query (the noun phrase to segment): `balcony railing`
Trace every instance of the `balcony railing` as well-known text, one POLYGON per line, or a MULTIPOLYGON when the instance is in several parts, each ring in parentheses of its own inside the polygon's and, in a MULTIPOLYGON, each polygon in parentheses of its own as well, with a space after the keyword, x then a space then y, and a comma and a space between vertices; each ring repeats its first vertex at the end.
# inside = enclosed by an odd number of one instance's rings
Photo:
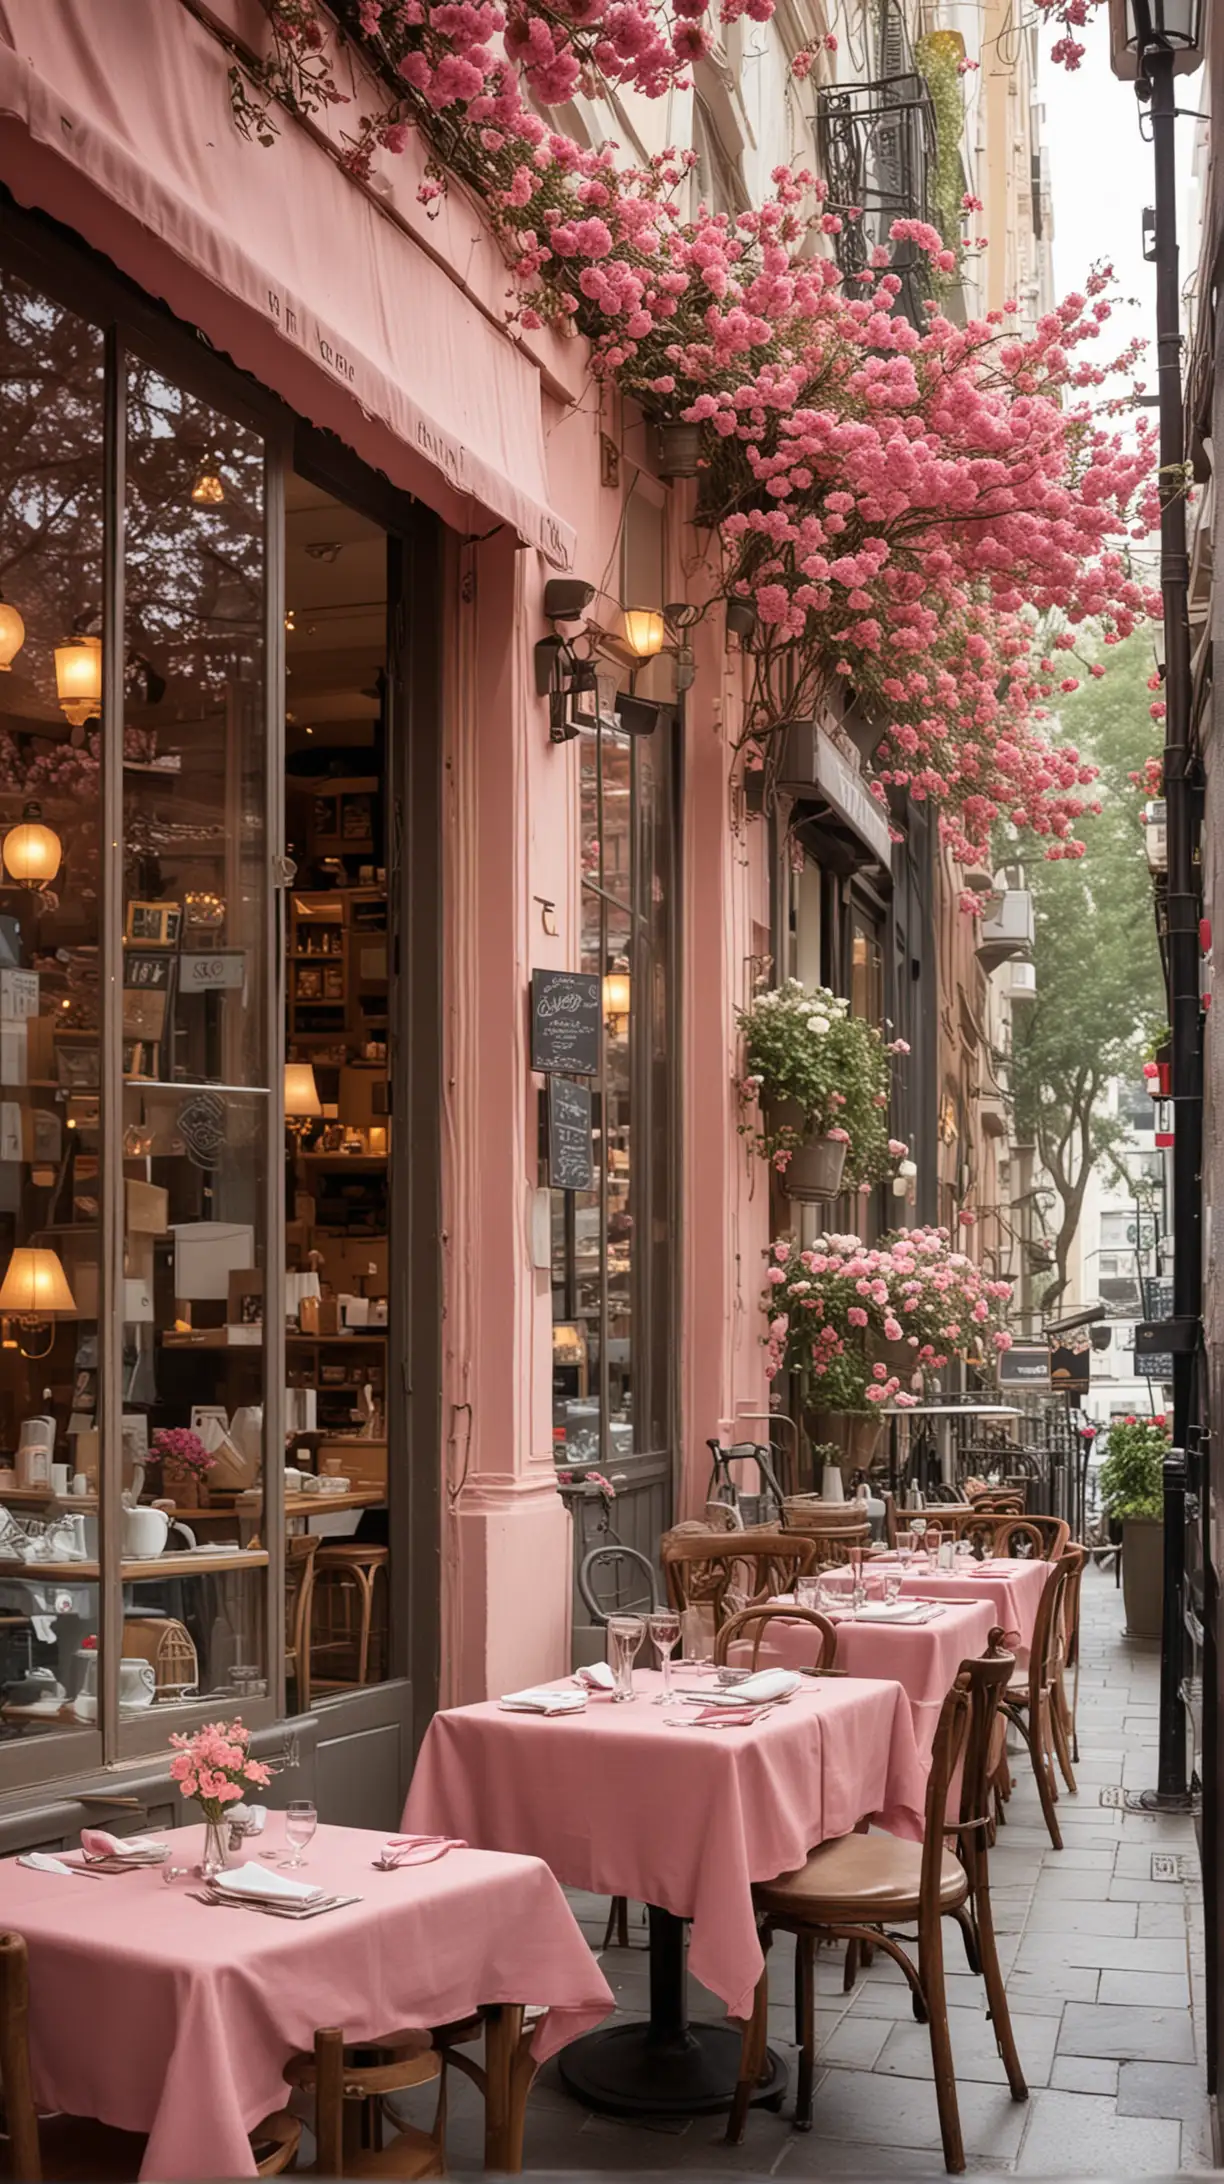
POLYGON ((823 173, 829 187, 828 209, 842 216, 843 228, 834 240, 834 251, 844 276, 851 280, 868 266, 873 250, 881 245, 891 249, 891 269, 903 281, 898 306, 916 327, 925 324, 924 302, 930 292, 926 264, 914 243, 890 241, 891 224, 899 218, 929 219, 929 182, 936 155, 936 125, 931 97, 923 76, 912 70, 872 82, 825 88, 817 93, 816 138, 823 173), (851 208, 859 208, 859 218, 846 217, 851 208))

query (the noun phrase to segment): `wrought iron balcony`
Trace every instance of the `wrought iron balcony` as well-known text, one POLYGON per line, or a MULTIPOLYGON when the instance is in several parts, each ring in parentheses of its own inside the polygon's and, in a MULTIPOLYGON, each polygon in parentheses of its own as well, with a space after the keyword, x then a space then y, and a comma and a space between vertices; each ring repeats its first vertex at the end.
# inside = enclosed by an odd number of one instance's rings
POLYGON ((916 327, 926 324, 923 304, 930 291, 926 265, 914 243, 892 243, 890 228, 898 218, 929 219, 929 181, 936 155, 936 123, 929 90, 921 74, 911 70, 874 81, 826 88, 817 93, 816 136, 822 171, 829 187, 828 209, 843 217, 842 231, 834 240, 835 255, 848 280, 868 267, 872 252, 881 245, 891 250, 891 270, 902 279, 898 306, 916 327), (860 218, 846 218, 849 208, 860 208, 860 218))

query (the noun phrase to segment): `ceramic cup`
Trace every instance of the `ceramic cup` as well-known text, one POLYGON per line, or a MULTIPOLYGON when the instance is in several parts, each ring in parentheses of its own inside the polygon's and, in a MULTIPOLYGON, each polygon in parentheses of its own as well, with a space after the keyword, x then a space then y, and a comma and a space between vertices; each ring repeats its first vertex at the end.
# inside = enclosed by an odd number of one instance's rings
POLYGON ((120 1702, 121 1706, 146 1707, 153 1703, 156 1686, 156 1676, 152 1664, 141 1658, 122 1658, 120 1662, 120 1702))

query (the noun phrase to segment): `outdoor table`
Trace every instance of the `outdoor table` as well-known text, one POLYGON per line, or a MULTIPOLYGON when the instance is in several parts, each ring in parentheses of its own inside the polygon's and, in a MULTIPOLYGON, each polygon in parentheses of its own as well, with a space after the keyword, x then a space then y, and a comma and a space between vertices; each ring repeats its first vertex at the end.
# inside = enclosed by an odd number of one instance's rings
MULTIPOLYGON (((920 1757, 929 1766, 941 1707, 963 1661, 983 1654, 998 1617, 990 1601, 973 1598, 947 1603, 945 1611, 926 1623, 909 1625, 854 1620, 851 1614, 822 1609, 837 1628, 836 1667, 852 1678, 881 1679, 898 1682, 908 1697, 920 1757)), ((813 1659, 815 1635, 810 1627, 779 1622, 765 1628, 759 1655, 759 1665, 799 1666, 813 1659)), ((747 1641, 733 1651, 737 1659, 748 1660, 752 1648, 747 1641)))
POLYGON ((1052 1565, 1043 1559, 1005 1558, 988 1559, 980 1563, 965 1557, 966 1570, 908 1569, 902 1580, 902 1595, 963 1601, 970 1598, 993 1602, 996 1622, 1006 1631, 1018 1634, 1017 1657, 1027 1657, 1031 1646, 1038 1608, 1052 1565))
MULTIPOLYGON (((692 1921, 687 1961, 695 1977, 724 2000, 731 2017, 748 2015, 763 1962, 752 1901, 752 1884, 801 1867, 809 1851, 870 1817, 913 1840, 921 1836, 926 1770, 918 1751, 907 1697, 897 1683, 835 1679, 806 1681, 793 1699, 746 1727, 696 1727, 697 1706, 651 1704, 662 1685, 656 1671, 637 1671, 632 1704, 592 1697, 584 1713, 550 1717, 505 1711, 490 1702, 437 1713, 423 1741, 403 1821, 410 1831, 457 1833, 492 1849, 535 1851, 568 1886, 647 1903, 650 1929, 650 2018, 590 2035, 567 2050, 559 2065, 565 2085, 590 2106, 610 2113, 641 2116, 708 2112, 729 2106, 739 2068, 740 2036, 730 2026, 687 2023, 683 1921, 692 1921)), ((773 2057, 761 2099, 780 2099, 785 2068, 773 2057)), ((699 1687, 694 1670, 677 1665, 677 1687, 699 1687)))
MULTIPOLYGON (((247 2133, 288 2098, 283 2070, 291 2055, 312 2049, 316 2028, 340 2026, 350 2041, 460 2021, 482 2006, 546 2004, 532 2046, 537 2063, 611 2012, 614 2000, 554 1877, 538 1858, 459 1848, 432 1862, 382 1872, 372 1865, 386 1837, 366 1830, 321 1826, 308 1850, 303 1878, 363 1899, 350 1907, 301 1922, 202 1904, 187 1892, 201 1885, 192 1877, 166 1884, 159 1866, 77 1880, 0 1862, 0 1929, 20 1932, 29 1950, 31 2062, 36 2103, 148 2136, 141 2177, 162 2180, 248 2177, 256 2173, 247 2133)), ((199 1860, 204 1829, 170 1830, 174 1864, 199 1860)))

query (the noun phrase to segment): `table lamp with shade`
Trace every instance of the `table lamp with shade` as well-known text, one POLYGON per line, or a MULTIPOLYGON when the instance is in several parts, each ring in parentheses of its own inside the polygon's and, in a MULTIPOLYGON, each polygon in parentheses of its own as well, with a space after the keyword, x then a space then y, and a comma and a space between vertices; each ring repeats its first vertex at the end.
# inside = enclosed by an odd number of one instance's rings
POLYGON ((77 1307, 59 1255, 51 1248, 16 1247, 12 1252, 0 1291, 0 1317, 17 1320, 19 1350, 24 1357, 37 1360, 48 1355, 54 1340, 56 1318, 76 1315, 77 1307), (32 1342, 45 1328, 47 1337, 40 1347, 32 1347, 32 1342))
POLYGON ((284 1109, 286 1128, 300 1141, 308 1134, 313 1122, 321 1119, 323 1111, 313 1066, 306 1063, 286 1062, 284 1070, 284 1109))

